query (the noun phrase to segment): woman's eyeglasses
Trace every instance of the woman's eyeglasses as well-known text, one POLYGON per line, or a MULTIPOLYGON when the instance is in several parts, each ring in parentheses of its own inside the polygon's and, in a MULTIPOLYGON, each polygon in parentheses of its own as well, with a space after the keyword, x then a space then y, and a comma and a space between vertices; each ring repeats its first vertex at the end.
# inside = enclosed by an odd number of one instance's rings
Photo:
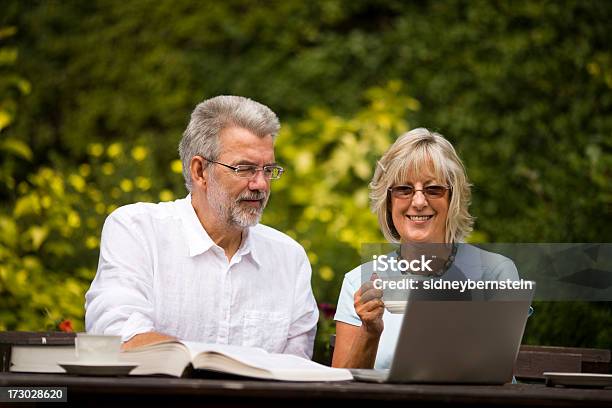
POLYGON ((408 185, 398 185, 389 188, 388 190, 391 195, 396 198, 401 199, 411 199, 417 191, 421 191, 427 199, 435 199, 440 198, 444 196, 447 190, 450 190, 450 187, 446 186, 438 185, 432 185, 426 186, 421 189, 415 189, 414 186, 408 185))

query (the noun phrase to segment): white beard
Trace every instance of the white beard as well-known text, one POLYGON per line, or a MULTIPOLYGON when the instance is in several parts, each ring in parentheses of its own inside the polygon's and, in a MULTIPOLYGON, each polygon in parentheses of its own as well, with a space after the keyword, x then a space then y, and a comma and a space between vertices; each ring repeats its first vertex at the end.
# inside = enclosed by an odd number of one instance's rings
POLYGON ((264 209, 268 201, 269 195, 260 191, 247 191, 242 193, 233 201, 227 192, 210 174, 207 192, 209 204, 216 213, 219 218, 223 220, 229 225, 244 228, 256 225, 260 220, 264 209), (246 198, 257 199, 264 199, 260 208, 246 207, 241 205, 241 200, 246 198))

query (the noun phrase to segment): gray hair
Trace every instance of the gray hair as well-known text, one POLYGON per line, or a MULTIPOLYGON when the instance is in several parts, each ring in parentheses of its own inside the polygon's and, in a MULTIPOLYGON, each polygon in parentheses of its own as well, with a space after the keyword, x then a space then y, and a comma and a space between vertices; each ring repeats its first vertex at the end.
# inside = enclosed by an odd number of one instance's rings
POLYGON ((280 129, 280 124, 277 116, 271 109, 264 105, 245 97, 226 95, 222 95, 205 100, 196 106, 191 115, 191 119, 184 133, 178 149, 182 164, 182 170, 187 190, 191 192, 192 185, 190 170, 191 159, 195 156, 199 155, 215 161, 219 155, 219 135, 222 130, 229 127, 241 127, 260 137, 270 135, 275 139, 280 129))
POLYGON ((370 185, 371 210, 377 215, 380 228, 386 238, 391 242, 399 242, 401 238, 392 220, 388 189, 395 184, 403 184, 410 175, 417 175, 427 168, 431 168, 437 179, 446 182, 450 188, 450 197, 449 208, 446 221, 446 242, 462 242, 472 229, 474 219, 468 212, 471 196, 470 186, 465 169, 454 148, 449 141, 439 134, 424 128, 416 128, 400 136, 380 159, 377 163, 376 169, 370 185))

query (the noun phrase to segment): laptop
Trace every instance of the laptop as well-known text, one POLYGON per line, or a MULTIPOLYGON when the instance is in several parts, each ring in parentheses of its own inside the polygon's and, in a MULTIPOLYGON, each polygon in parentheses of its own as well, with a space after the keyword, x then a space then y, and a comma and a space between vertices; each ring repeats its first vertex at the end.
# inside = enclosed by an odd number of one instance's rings
POLYGON ((518 353, 535 290, 535 281, 530 289, 488 291, 486 296, 472 296, 470 299, 455 300, 446 293, 445 300, 436 299, 433 291, 429 294, 410 295, 404 313, 404 317, 390 370, 362 369, 351 369, 353 376, 357 381, 401 383, 500 384, 512 382, 513 368, 518 353))

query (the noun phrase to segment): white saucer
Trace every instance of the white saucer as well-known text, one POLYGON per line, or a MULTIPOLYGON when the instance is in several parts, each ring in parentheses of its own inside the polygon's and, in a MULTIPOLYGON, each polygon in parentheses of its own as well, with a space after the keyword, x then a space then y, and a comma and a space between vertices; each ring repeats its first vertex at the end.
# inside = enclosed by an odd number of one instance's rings
POLYGON ((86 361, 72 361, 68 362, 57 362, 58 365, 65 369, 68 374, 98 376, 107 376, 128 375, 133 369, 139 365, 139 363, 119 361, 106 362, 86 361))
POLYGON ((612 375, 608 374, 588 373, 574 373, 552 372, 544 372, 543 374, 546 380, 546 385, 549 386, 561 385, 569 387, 612 387, 612 375))

